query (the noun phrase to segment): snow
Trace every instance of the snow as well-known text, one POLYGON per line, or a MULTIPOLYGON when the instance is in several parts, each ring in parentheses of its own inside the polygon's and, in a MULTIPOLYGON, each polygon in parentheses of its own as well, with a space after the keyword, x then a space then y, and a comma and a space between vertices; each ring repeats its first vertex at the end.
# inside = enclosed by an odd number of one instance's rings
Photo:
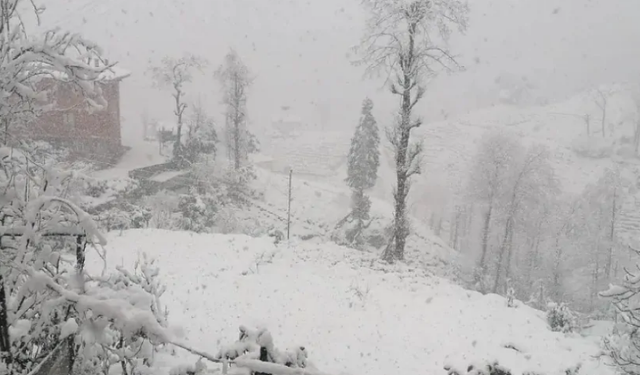
POLYGON ((159 147, 157 142, 140 141, 132 146, 123 156, 121 160, 112 168, 96 171, 92 176, 96 178, 106 179, 129 178, 128 173, 132 170, 150 166, 167 162, 168 157, 164 156, 159 153, 159 147))
MULTIPOLYGON (((378 256, 319 241, 293 241, 274 245, 269 238, 255 238, 238 235, 199 234, 158 230, 132 230, 109 234, 107 252, 108 267, 123 266, 131 268, 143 252, 156 259, 161 271, 159 277, 168 286, 162 300, 168 309, 170 325, 182 325, 188 346, 211 353, 236 340, 239 326, 266 327, 272 332, 278 347, 304 345, 316 367, 326 374, 387 374, 391 373, 444 374, 445 363, 462 367, 484 360, 509 366, 515 375, 527 371, 542 374, 558 374, 581 363, 580 375, 613 375, 613 370, 595 358, 599 350, 596 338, 550 332, 542 313, 521 304, 516 308, 507 308, 505 299, 496 295, 484 295, 469 291, 421 270, 401 265, 390 266, 379 262, 378 256)), ((168 373, 170 367, 189 359, 192 364, 196 359, 179 350, 179 356, 163 358, 157 362, 166 366, 163 373, 168 373)), ((101 271, 102 264, 97 254, 89 253, 86 265, 89 271, 101 271)))
POLYGON ((69 318, 62 326, 61 328, 60 337, 61 340, 64 339, 69 336, 78 332, 79 327, 75 319, 73 318, 69 318))
POLYGON ((149 179, 149 180, 157 182, 165 182, 173 178, 177 177, 186 173, 185 171, 166 171, 158 174, 150 178, 149 179))

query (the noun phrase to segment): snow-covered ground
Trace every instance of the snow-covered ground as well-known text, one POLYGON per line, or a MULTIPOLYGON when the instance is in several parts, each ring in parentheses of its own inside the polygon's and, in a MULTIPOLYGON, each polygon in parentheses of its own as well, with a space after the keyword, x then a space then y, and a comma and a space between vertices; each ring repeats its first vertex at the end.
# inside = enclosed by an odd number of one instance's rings
MULTIPOLYGON (((315 180, 302 176, 294 175, 291 184, 291 236, 301 238, 312 236, 329 239, 337 223, 350 212, 351 193, 343 181, 337 181, 333 184, 315 180)), ((407 241, 407 262, 441 276, 454 277, 456 267, 463 266, 461 257, 442 240, 433 234, 426 224, 412 217, 412 231, 407 241)), ((254 188, 264 194, 264 198, 242 215, 260 221, 263 226, 270 222, 277 229, 282 230, 285 234, 288 202, 288 176, 264 170, 258 168, 254 188)), ((392 224, 393 207, 389 201, 372 198, 371 216, 376 219, 370 227, 369 231, 376 230, 382 234, 386 226, 392 224)))
POLYGON ((157 142, 145 141, 140 141, 135 143, 123 156, 119 163, 111 168, 97 171, 93 173, 93 177, 100 179, 115 179, 128 178, 129 171, 136 169, 167 162, 168 157, 160 154, 159 150, 159 146, 157 142))
MULTIPOLYGON (((377 256, 325 243, 311 241, 283 243, 275 247, 268 238, 252 238, 247 236, 198 234, 157 230, 134 230, 110 234, 107 257, 109 269, 119 265, 131 268, 144 251, 159 262, 162 280, 168 288, 163 300, 169 311, 169 323, 183 327, 185 340, 195 348, 212 353, 237 338, 239 325, 264 326, 271 330, 278 347, 304 345, 310 353, 310 358, 319 369, 330 374, 444 374, 443 365, 454 362, 464 366, 481 359, 496 360, 511 368, 513 375, 528 371, 538 374, 563 374, 566 369, 582 363, 580 375, 611 375, 613 370, 593 357, 598 353, 598 337, 567 336, 549 331, 542 313, 522 305, 508 309, 504 298, 467 291, 444 280, 403 265, 390 266, 380 263, 377 256)), ((186 360, 196 361, 181 350, 177 357, 165 357, 159 363, 166 365, 186 360)), ((103 268, 98 256, 92 252, 88 258, 88 268, 97 273, 103 268)))

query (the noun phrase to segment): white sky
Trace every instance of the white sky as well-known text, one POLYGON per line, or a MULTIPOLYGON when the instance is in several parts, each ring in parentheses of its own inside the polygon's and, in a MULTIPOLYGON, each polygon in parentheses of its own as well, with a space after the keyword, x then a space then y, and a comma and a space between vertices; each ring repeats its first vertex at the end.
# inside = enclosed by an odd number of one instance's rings
MULTIPOLYGON (((141 134, 139 123, 141 112, 147 109, 152 116, 167 120, 171 119, 169 94, 152 88, 145 71, 150 61, 156 61, 165 55, 179 55, 186 51, 204 56, 212 62, 212 67, 191 89, 193 98, 200 94, 213 115, 221 119, 222 108, 218 104, 218 88, 211 73, 232 45, 257 76, 250 98, 250 116, 256 128, 269 124, 281 105, 290 105, 297 115, 310 122, 320 122, 319 106, 328 109, 333 128, 354 127, 359 115, 360 103, 366 94, 374 98, 378 117, 383 123, 395 105, 394 97, 380 89, 382 81, 363 80, 361 69, 349 65, 348 50, 357 42, 362 30, 363 14, 357 0, 49 0, 44 25, 77 31, 102 45, 110 58, 134 73, 122 86, 122 111, 129 136, 141 134)), ((492 104, 496 96, 494 80, 499 73, 525 75, 553 99, 563 98, 588 86, 615 81, 640 81, 640 0, 471 0, 470 26, 467 35, 452 40, 453 51, 461 55, 469 71, 452 76, 442 76, 431 85, 420 109, 429 120, 437 118, 440 112, 461 113, 492 104)))

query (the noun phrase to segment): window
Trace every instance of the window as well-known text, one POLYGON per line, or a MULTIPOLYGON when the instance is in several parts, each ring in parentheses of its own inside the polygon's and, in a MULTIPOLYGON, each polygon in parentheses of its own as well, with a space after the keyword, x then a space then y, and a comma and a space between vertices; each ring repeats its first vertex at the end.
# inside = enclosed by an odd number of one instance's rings
POLYGON ((67 127, 75 128, 75 118, 74 113, 70 112, 66 112, 68 113, 63 113, 63 124, 66 128, 67 127))

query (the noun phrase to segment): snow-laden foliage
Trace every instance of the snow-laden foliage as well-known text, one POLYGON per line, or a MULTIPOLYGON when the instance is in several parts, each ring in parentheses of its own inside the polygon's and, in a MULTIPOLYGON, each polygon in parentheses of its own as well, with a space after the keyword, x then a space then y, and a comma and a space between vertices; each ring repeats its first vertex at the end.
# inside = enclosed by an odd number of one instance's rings
MULTIPOLYGON (((134 374, 150 370, 159 347, 166 342, 166 338, 160 338, 143 328, 135 328, 130 332, 124 331, 106 323, 104 316, 94 315, 94 311, 87 311, 86 320, 77 328, 81 343, 81 349, 78 354, 80 360, 76 367, 79 374, 94 374, 99 373, 108 374, 115 369, 126 374, 134 374), (107 324, 102 331, 96 331, 96 327, 101 327, 107 324)), ((167 320, 168 312, 163 308, 160 298, 167 288, 158 281, 159 269, 154 262, 143 253, 143 258, 137 262, 132 273, 118 266, 117 272, 107 277, 94 278, 88 285, 88 293, 99 295, 103 298, 113 296, 123 300, 143 311, 152 313, 144 316, 139 315, 128 317, 133 320, 140 319, 146 320, 145 324, 150 324, 156 326, 161 330, 167 327, 167 320), (155 321, 149 320, 152 316, 155 321)))
POLYGON ((218 209, 217 205, 218 201, 215 196, 208 194, 198 194, 193 191, 189 194, 181 195, 178 206, 179 211, 182 215, 183 223, 182 229, 195 232, 205 232, 211 230, 215 224, 215 220, 218 209))
MULTIPOLYGON (((242 367, 243 362, 249 362, 257 360, 285 366, 290 368, 314 370, 314 366, 308 359, 308 350, 303 346, 299 346, 282 351, 275 347, 273 338, 270 332, 264 328, 256 329, 250 329, 244 326, 239 327, 240 332, 238 340, 232 344, 222 347, 214 357, 219 360, 227 360, 232 361, 242 367)), ((232 370, 234 366, 232 363, 232 370)))
POLYGON ((217 150, 218 136, 216 130, 214 120, 205 111, 201 104, 198 103, 192 107, 190 115, 187 120, 187 126, 188 126, 184 152, 185 159, 191 164, 195 163, 202 155, 206 155, 215 159, 217 150))
POLYGON ((577 328, 577 321, 575 313, 564 303, 549 303, 547 313, 547 321, 552 331, 567 333, 574 332, 577 328))
POLYGON ((144 207, 124 201, 122 201, 112 207, 95 215, 94 219, 99 223, 102 228, 107 231, 145 228, 149 226, 149 223, 152 217, 152 214, 150 210, 144 207))
POLYGON ((224 62, 216 71, 215 75, 221 86, 223 101, 225 107, 225 128, 224 141, 228 155, 228 158, 231 162, 234 170, 239 170, 247 165, 248 155, 258 151, 258 140, 248 129, 248 116, 247 109, 248 91, 253 82, 253 78, 249 69, 241 59, 235 50, 231 49, 224 58, 224 62))
MULTIPOLYGON (((448 375, 511 375, 511 371, 506 368, 496 361, 492 363, 474 364, 469 365, 465 370, 459 369, 455 367, 447 364, 444 368, 448 375)), ((525 375, 535 375, 533 374, 522 374, 525 375)))
POLYGON ((142 278, 134 279, 121 270, 121 278, 92 277, 84 272, 86 241, 97 246, 103 245, 105 241, 90 216, 73 203, 60 197, 72 175, 37 165, 28 156, 17 149, 1 148, 0 153, 0 184, 3 192, 0 210, 2 224, 0 282, 0 309, 5 312, 0 314, 0 350, 7 374, 22 374, 45 366, 52 366, 60 361, 76 368, 83 368, 87 366, 121 363, 131 366, 148 361, 147 354, 154 346, 167 341, 169 337, 163 322, 156 317, 157 298, 161 295, 152 266, 142 265, 142 278), (95 354, 96 347, 103 350, 104 357, 95 354))
POLYGON ((376 121, 372 114, 373 106, 373 101, 367 97, 363 102, 360 121, 351 140, 351 144, 347 160, 347 176, 346 181, 348 186, 353 189, 359 191, 363 191, 372 188, 375 184, 380 163, 379 145, 380 141, 378 126, 376 121))
POLYGON ((151 214, 151 218, 149 222, 149 227, 161 229, 175 229, 179 228, 180 218, 177 214, 180 200, 178 195, 165 190, 163 190, 153 195, 142 197, 141 206, 147 209, 151 214))
POLYGON ((225 195, 232 201, 236 203, 241 203, 255 194, 250 185, 251 181, 256 179, 255 171, 252 165, 247 165, 235 170, 228 170, 223 176, 222 181, 225 191, 225 195))
POLYGON ((633 272, 628 271, 622 283, 618 285, 610 285, 609 289, 600 293, 600 296, 611 299, 618 315, 621 320, 613 334, 608 337, 604 340, 606 352, 612 359, 619 368, 622 373, 629 374, 637 374, 640 370, 640 337, 637 335, 640 328, 640 314, 638 313, 640 305, 640 271, 637 270, 633 272))
POLYGON ((365 221, 370 219, 369 214, 371 202, 365 191, 372 188, 375 184, 380 163, 379 146, 380 141, 378 127, 372 113, 373 103, 368 97, 363 102, 360 121, 351 140, 351 144, 347 160, 347 174, 346 183, 352 190, 351 211, 348 217, 339 224, 337 229, 340 229, 341 224, 354 224, 346 233, 345 239, 351 244, 358 247, 362 246, 362 239, 361 234, 366 225, 365 221))

